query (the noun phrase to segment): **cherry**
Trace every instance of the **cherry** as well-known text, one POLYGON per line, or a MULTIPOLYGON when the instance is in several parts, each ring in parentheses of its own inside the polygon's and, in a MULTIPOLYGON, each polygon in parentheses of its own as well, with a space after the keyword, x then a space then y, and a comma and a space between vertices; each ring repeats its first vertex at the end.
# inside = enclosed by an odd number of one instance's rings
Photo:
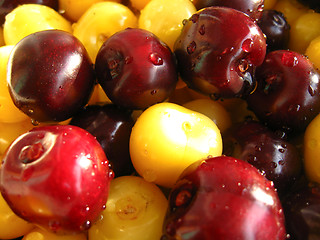
POLYGON ((95 81, 95 76, 93 67, 90 59, 84 47, 79 40, 69 33, 58 30, 46 30, 29 35, 20 41, 13 49, 9 59, 8 68, 8 76, 9 90, 14 103, 16 106, 33 119, 40 122, 45 121, 62 121, 68 119, 80 109, 87 104, 88 100, 92 93, 95 81))
POLYGON ((59 1, 57 0, 3 0, 1 1, 0 2, 0 24, 2 25, 5 21, 5 16, 9 13, 15 8, 20 5, 25 4, 38 4, 45 5, 52 8, 57 11, 59 10, 59 1))
POLYGON ((71 120, 70 124, 75 125, 84 129, 91 133, 96 138, 103 148, 115 174, 115 177, 132 174, 134 171, 129 152, 129 140, 134 121, 131 115, 132 111, 121 108, 113 104, 107 104, 105 105, 90 105, 76 114, 71 120))
POLYGON ((290 26, 287 22, 283 13, 280 12, 275 10, 264 10, 261 18, 257 23, 261 29, 262 31, 266 36, 267 50, 268 52, 281 49, 286 50, 288 47, 290 36, 290 26))
POLYGON ((231 157, 221 156, 200 161, 189 166, 180 177, 176 184, 171 191, 169 197, 169 208, 164 223, 163 229, 164 233, 163 240, 168 239, 194 240, 199 239, 262 239, 284 240, 286 236, 284 217, 280 201, 271 181, 267 180, 255 167, 244 161, 231 157))
POLYGON ((76 126, 58 125, 52 125, 36 128, 22 135, 14 141, 5 154, 0 171, 0 187, 2 195, 14 212, 23 219, 54 232, 61 233, 74 233, 87 230, 98 217, 105 206, 109 191, 109 184, 114 175, 109 168, 108 161, 101 146, 93 136, 86 131, 76 126))
POLYGON ((294 191, 288 194, 286 198, 283 202, 283 206, 286 219, 286 225, 289 236, 290 234, 290 239, 298 240, 313 239, 318 239, 320 235, 319 227, 320 217, 320 187, 319 183, 307 183, 301 186, 294 191))
POLYGON ((283 196, 289 192, 293 184, 300 178, 302 171, 302 161, 298 150, 294 145, 270 130, 259 122, 250 120, 252 121, 248 121, 242 122, 230 128, 223 136, 224 150, 224 154, 244 160, 256 167, 265 175, 267 179, 273 181, 274 185, 278 192, 279 196, 283 196))
POLYGON ((199 10, 206 7, 215 6, 221 6, 233 8, 243 12, 249 16, 254 20, 256 21, 260 19, 263 11, 264 9, 264 0, 227 0, 229 1, 223 0, 194 0, 193 2, 197 10, 199 10))
POLYGON ((175 44, 174 49, 177 58, 179 71, 182 78, 190 88, 217 98, 221 97, 225 98, 246 96, 254 89, 256 84, 253 75, 256 66, 262 64, 266 51, 266 44, 264 36, 257 24, 249 17, 245 14, 232 8, 222 7, 208 7, 199 11, 186 20, 182 31, 175 44))
POLYGON ((162 102, 167 99, 175 88, 178 80, 178 75, 176 67, 176 61, 172 52, 166 44, 158 39, 155 35, 148 31, 142 29, 128 28, 128 29, 118 32, 107 39, 100 49, 97 55, 95 67, 98 80, 103 89, 112 102, 120 106, 132 109, 144 109, 156 103, 162 102))
POLYGON ((303 132, 312 119, 320 112, 320 76, 318 72, 311 62, 306 57, 299 53, 287 50, 279 50, 268 53, 263 64, 257 68, 255 76, 258 83, 257 88, 252 94, 248 96, 247 101, 249 109, 253 111, 260 121, 266 124, 272 129, 284 131, 288 134, 297 134, 303 132))

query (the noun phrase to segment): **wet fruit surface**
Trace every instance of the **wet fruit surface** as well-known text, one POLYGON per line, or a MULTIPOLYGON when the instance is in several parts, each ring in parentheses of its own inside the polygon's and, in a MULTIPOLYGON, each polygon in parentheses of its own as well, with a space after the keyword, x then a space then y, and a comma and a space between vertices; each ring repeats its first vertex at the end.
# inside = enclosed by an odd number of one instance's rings
POLYGON ((105 205, 108 195, 110 181, 113 177, 113 173, 109 168, 108 161, 101 147, 92 135, 78 127, 53 125, 44 127, 39 127, 24 134, 12 144, 3 160, 0 175, 0 185, 2 195, 14 212, 23 219, 54 232, 65 233, 73 233, 87 230, 98 217, 105 205))
POLYGON ((320 109, 320 91, 319 93, 320 76, 318 72, 310 61, 304 56, 296 52, 284 50, 277 50, 269 53, 261 66, 257 68, 256 77, 258 84, 256 91, 250 95, 247 100, 249 108, 254 112, 261 122, 266 123, 270 128, 284 131, 288 133, 298 133, 304 131, 306 127, 310 122, 318 113, 320 109))
POLYGON ((186 21, 181 34, 175 43, 174 50, 177 58, 179 71, 183 80, 186 82, 189 87, 205 94, 211 95, 215 98, 234 97, 244 96, 250 93, 255 87, 255 81, 253 77, 254 70, 256 66, 262 64, 266 51, 266 44, 264 36, 260 29, 254 21, 242 12, 230 8, 220 7, 209 7, 199 11, 186 21))
POLYGON ((227 0, 229 1, 221 0, 194 0, 193 2, 198 10, 199 10, 206 7, 215 6, 220 6, 227 7, 239 10, 239 11, 243 12, 249 16, 256 21, 260 19, 264 9, 264 0, 245 0, 247 1, 239 0, 227 0))
POLYGON ((175 58, 173 54, 167 45, 159 40, 155 35, 148 31, 140 29, 131 29, 129 28, 115 34, 111 37, 103 44, 98 53, 95 67, 97 74, 98 81, 110 99, 114 103, 120 106, 133 109, 144 109, 153 104, 164 101, 170 95, 174 89, 178 80, 175 58))
POLYGON ((271 181, 273 181, 275 187, 279 195, 283 196, 291 190, 293 184, 300 178, 302 171, 302 162, 300 154, 298 150, 295 146, 272 131, 257 121, 246 121, 233 126, 223 137, 224 149, 224 154, 244 160, 256 167, 271 181))
POLYGON ((273 187, 272 182, 267 180, 258 170, 251 165, 243 161, 230 157, 218 157, 207 159, 191 165, 184 172, 171 192, 169 198, 169 208, 163 227, 164 235, 162 239, 209 239, 213 236, 217 239, 273 239, 284 240, 286 235, 282 208, 276 192, 273 187))
POLYGON ((70 34, 63 31, 55 30, 48 30, 35 33, 28 36, 18 43, 12 51, 9 60, 8 79, 9 88, 14 104, 32 119, 36 121, 62 121, 69 118, 85 105, 88 101, 93 89, 95 81, 95 76, 92 64, 86 51, 80 41, 70 34))

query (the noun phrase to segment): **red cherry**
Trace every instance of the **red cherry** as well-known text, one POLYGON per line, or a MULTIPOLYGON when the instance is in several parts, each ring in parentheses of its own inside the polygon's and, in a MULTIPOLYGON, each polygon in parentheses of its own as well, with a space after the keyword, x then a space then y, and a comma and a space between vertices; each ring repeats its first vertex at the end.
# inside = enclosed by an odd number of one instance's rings
POLYGON ((95 81, 95 76, 93 67, 90 59, 82 43, 71 34, 60 30, 46 30, 29 35, 21 40, 13 49, 9 59, 8 68, 8 76, 9 90, 13 100, 14 104, 26 114, 36 121, 62 121, 68 119, 80 109, 87 104, 89 98, 92 92, 95 81))
POLYGON ((186 21, 181 33, 176 42, 174 48, 178 63, 178 68, 182 78, 187 84, 191 88, 205 94, 211 95, 216 98, 244 97, 254 90, 256 83, 253 76, 255 68, 263 62, 266 52, 266 41, 262 32, 256 23, 244 13, 231 8, 223 7, 209 7, 200 10, 186 21))
POLYGON ((220 156, 195 163, 188 167, 181 176, 172 190, 169 197, 169 206, 163 229, 164 233, 162 239, 179 239, 184 240, 213 239, 217 240, 236 239, 283 240, 286 236, 284 221, 284 216, 280 201, 271 181, 267 180, 255 167, 244 161, 232 157, 220 156))
POLYGON ((0 181, 1 193, 13 211, 23 219, 57 233, 73 233, 87 230, 93 222, 97 220, 106 203, 108 195, 110 182, 113 177, 112 172, 109 168, 108 161, 102 148, 95 138, 85 130, 75 126, 53 126, 38 127, 24 134, 14 141, 7 151, 3 159, 3 163, 0 169, 0 181))

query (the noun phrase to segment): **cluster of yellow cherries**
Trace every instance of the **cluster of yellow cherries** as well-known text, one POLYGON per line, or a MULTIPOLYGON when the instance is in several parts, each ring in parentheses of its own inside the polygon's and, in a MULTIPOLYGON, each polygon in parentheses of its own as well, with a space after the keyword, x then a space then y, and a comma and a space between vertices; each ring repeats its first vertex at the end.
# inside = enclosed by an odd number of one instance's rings
MULTIPOLYGON (((98 50, 106 39, 115 33, 129 27, 138 27, 151 31, 163 41, 172 49, 175 41, 180 33, 183 20, 189 18, 196 10, 191 0, 130 0, 130 7, 116 0, 112 1, 92 0, 59 0, 60 8, 59 12, 43 5, 27 4, 19 6, 7 15, 5 23, 0 30, 0 158, 13 140, 23 133, 34 127, 29 117, 16 108, 12 101, 8 91, 6 79, 6 67, 10 53, 15 44, 28 35, 35 32, 48 29, 60 29, 74 34, 84 44, 94 64, 98 50)), ((162 142, 168 141, 172 143, 173 139, 164 139, 163 131, 175 131, 172 121, 161 127, 157 121, 159 109, 144 113, 137 111, 133 113, 140 123, 135 126, 133 133, 142 137, 151 134, 145 131, 147 124, 154 126, 154 133, 159 137, 155 145, 158 149, 152 149, 159 159, 164 160, 161 165, 171 167, 172 174, 168 174, 168 169, 159 169, 159 163, 155 162, 148 166, 141 176, 127 176, 116 178, 112 182, 107 206, 98 222, 94 224, 88 232, 70 236, 53 234, 37 227, 23 220, 14 214, 0 195, 0 239, 14 239, 20 237, 24 240, 97 240, 160 239, 162 230, 162 223, 167 207, 167 199, 165 193, 158 185, 170 188, 177 177, 178 169, 184 169, 186 164, 191 164, 186 159, 173 163, 173 159, 183 159, 175 149, 166 149, 162 142)), ((175 104, 168 106, 182 114, 172 115, 177 122, 181 116, 191 116, 189 110, 199 112, 210 118, 215 125, 210 122, 203 122, 201 126, 206 126, 218 135, 234 123, 243 120, 248 114, 254 118, 253 113, 246 109, 246 103, 239 99, 233 99, 222 102, 214 101, 187 88, 183 82, 179 81, 175 91, 168 101, 175 104)), ((300 53, 307 55, 312 62, 320 69, 320 14, 302 5, 295 0, 265 0, 265 9, 274 9, 283 13, 291 27, 289 48, 300 53)), ((304 136, 305 146, 304 157, 307 174, 313 180, 320 182, 320 164, 315 160, 320 153, 319 147, 320 141, 320 115, 309 126, 304 136)), ((134 135, 131 144, 136 153, 136 165, 143 170, 145 147, 134 141, 134 135)), ((91 98, 89 104, 109 101, 101 88, 97 85, 91 98)), ((219 155, 222 151, 222 143, 218 141, 217 146, 210 154, 219 155)), ((192 159, 204 157, 198 152, 188 152, 188 156, 192 159)), ((184 131, 188 131, 189 125, 185 125, 184 131)))

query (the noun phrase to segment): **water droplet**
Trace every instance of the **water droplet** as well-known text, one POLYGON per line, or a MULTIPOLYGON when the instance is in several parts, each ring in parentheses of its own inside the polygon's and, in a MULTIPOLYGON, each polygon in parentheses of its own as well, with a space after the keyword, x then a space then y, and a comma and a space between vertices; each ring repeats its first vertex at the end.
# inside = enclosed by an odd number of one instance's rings
POLYGON ((80 227, 80 230, 83 231, 84 231, 88 230, 91 226, 91 222, 89 220, 85 221, 80 227))
POLYGON ((31 119, 31 124, 34 126, 38 126, 40 124, 37 120, 33 119, 31 119))
POLYGON ((101 209, 104 210, 106 209, 106 204, 103 204, 101 209))
POLYGON ((284 153, 285 151, 285 149, 281 148, 278 149, 280 153, 284 153))
POLYGON ((199 33, 202 35, 206 34, 205 33, 205 26, 202 24, 199 29, 199 33))
POLYGON ((185 25, 187 24, 188 20, 187 19, 183 19, 182 24, 185 25))
POLYGON ((113 179, 115 176, 114 171, 110 169, 109 168, 108 175, 109 179, 113 179))
POLYGON ((188 45, 187 50, 188 54, 192 54, 196 49, 196 43, 193 41, 188 45))
POLYGON ((315 89, 311 86, 310 87, 309 85, 308 90, 309 93, 312 97, 316 95, 316 93, 315 89))
POLYGON ((153 95, 157 93, 157 90, 153 90, 149 93, 151 93, 151 95, 153 95))
POLYGON ((273 162, 270 163, 271 167, 272 168, 277 168, 277 163, 273 162))
POLYGON ((28 109, 29 114, 33 114, 34 112, 34 110, 32 109, 28 109))
POLYGON ((256 145, 258 146, 255 146, 255 150, 259 152, 262 151, 262 147, 260 145, 256 145))
POLYGON ((279 161, 278 162, 279 165, 284 165, 285 163, 285 161, 283 160, 281 160, 279 161))
POLYGON ((293 67, 297 65, 298 63, 298 59, 295 55, 295 53, 291 52, 284 52, 282 56, 281 61, 285 66, 289 67, 293 67))
POLYGON ((150 53, 149 56, 149 60, 155 65, 161 65, 163 64, 163 60, 160 55, 159 55, 156 53, 150 53))
POLYGON ((248 53, 250 52, 252 48, 254 43, 252 39, 246 39, 242 44, 242 45, 241 47, 244 52, 248 53))
POLYGON ((257 161, 257 157, 255 155, 249 154, 247 157, 247 161, 250 163, 256 162, 257 161))
POLYGON ((290 105, 288 109, 288 112, 298 112, 300 109, 300 105, 298 104, 292 104, 294 105, 290 105))

